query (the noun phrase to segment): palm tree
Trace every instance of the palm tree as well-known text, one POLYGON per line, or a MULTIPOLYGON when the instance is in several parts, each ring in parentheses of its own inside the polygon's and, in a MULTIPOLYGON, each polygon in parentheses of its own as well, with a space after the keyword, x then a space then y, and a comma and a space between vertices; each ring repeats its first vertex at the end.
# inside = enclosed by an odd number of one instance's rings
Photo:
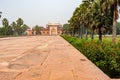
POLYGON ((85 20, 86 22, 85 17, 85 7, 86 7, 84 3, 82 3, 79 7, 78 9, 77 7, 76 17, 77 17, 76 21, 78 25, 78 30, 79 32, 78 33, 80 38, 82 39, 83 37, 84 30, 85 24, 85 20))
POLYGON ((8 27, 9 25, 9 20, 8 22, 7 18, 4 18, 2 21, 3 27, 8 27))
POLYGON ((113 12, 110 10, 115 10, 111 8, 114 6, 111 7, 112 6, 107 3, 113 0, 88 0, 90 1, 86 0, 82 0, 86 3, 82 3, 79 7, 78 6, 75 10, 72 17, 71 17, 69 21, 70 25, 69 28, 73 34, 74 35, 77 31, 79 36, 79 33, 81 38, 82 38, 83 30, 84 27, 86 29, 86 33, 85 37, 87 40, 88 29, 89 29, 93 30, 91 32, 91 36, 92 34, 91 39, 95 38, 94 37, 94 31, 98 32, 100 42, 101 40, 102 42, 102 34, 108 31, 108 29, 109 31, 111 27, 108 27, 112 25, 111 22, 113 17, 112 16, 114 15, 110 14, 113 12), (110 9, 106 7, 109 7, 110 6, 110 9), (107 4, 104 3, 106 2, 107 4))
MULTIPOLYGON (((92 29, 92 33, 94 33, 95 28, 96 29, 98 33, 99 37, 99 41, 102 41, 102 37, 103 31, 102 32, 103 28, 105 28, 106 24, 107 24, 109 23, 105 23, 110 19, 108 18, 109 19, 105 18, 111 16, 106 14, 108 14, 108 12, 103 11, 101 7, 102 5, 103 0, 97 0, 92 2, 91 10, 93 18, 92 24, 91 25, 92 29)), ((92 38, 93 38, 93 37, 92 36, 92 38)))
POLYGON ((19 19, 15 22, 17 22, 17 31, 18 35, 21 35, 22 34, 22 30, 21 26, 22 26, 24 22, 21 18, 17 18, 19 19))
POLYGON ((29 27, 27 26, 29 25, 24 24, 20 27, 22 28, 22 33, 23 35, 27 33, 25 33, 29 27))
POLYGON ((88 37, 88 30, 90 27, 93 20, 92 11, 91 12, 92 9, 91 8, 92 4, 88 2, 84 3, 84 5, 86 9, 85 13, 84 14, 84 19, 85 31, 85 38, 87 41, 88 37))
POLYGON ((67 23, 65 24, 63 24, 63 29, 62 27, 63 34, 69 34, 69 24, 67 23))
POLYGON ((120 6, 120 0, 105 0, 104 2, 103 0, 103 4, 102 2, 103 6, 102 9, 105 10, 106 8, 111 11, 113 20, 113 28, 112 26, 113 29, 112 40, 115 45, 116 41, 116 22, 118 18, 118 6, 120 6))
POLYGON ((77 35, 78 37, 82 36, 80 34, 80 7, 77 7, 74 12, 73 14, 74 26, 74 31, 77 35))
POLYGON ((112 39, 113 43, 116 43, 116 21, 118 18, 118 9, 117 9, 119 5, 120 7, 120 0, 110 0, 111 4, 111 9, 113 12, 113 32, 112 39), (112 8, 113 6, 113 10, 112 8))
POLYGON ((13 23, 12 21, 11 26, 13 30, 13 34, 16 35, 17 35, 17 25, 14 21, 13 23))
POLYGON ((79 14, 80 22, 79 20, 80 24, 80 36, 82 40, 84 31, 85 23, 85 6, 86 5, 82 4, 78 7, 80 7, 80 11, 79 14))
POLYGON ((17 21, 16 21, 18 26, 21 27, 19 26, 23 25, 23 20, 20 18, 19 17, 17 21))
POLYGON ((9 25, 9 20, 8 22, 7 18, 4 18, 2 21, 3 26, 5 33, 4 31, 5 35, 12 35, 13 33, 12 27, 10 26, 9 25))
POLYGON ((84 23, 86 26, 85 25, 86 30, 86 34, 85 38, 87 39, 87 36, 88 28, 91 28, 92 31, 91 38, 93 41, 94 35, 93 37, 95 29, 98 29, 99 39, 101 42, 102 40, 102 35, 101 31, 102 25, 103 24, 101 20, 102 18, 102 14, 100 5, 100 1, 99 0, 95 0, 97 1, 93 1, 92 3, 89 2, 84 4, 87 4, 83 6, 87 7, 86 8, 85 11, 86 9, 84 16, 84 23))
POLYGON ((95 23, 96 17, 95 19, 96 15, 96 11, 97 12, 95 8, 95 4, 94 3, 90 3, 89 6, 87 13, 88 18, 87 16, 88 20, 88 22, 87 22, 89 25, 90 30, 91 28, 91 40, 95 39, 94 38, 94 33, 96 28, 95 24, 97 23, 95 23))

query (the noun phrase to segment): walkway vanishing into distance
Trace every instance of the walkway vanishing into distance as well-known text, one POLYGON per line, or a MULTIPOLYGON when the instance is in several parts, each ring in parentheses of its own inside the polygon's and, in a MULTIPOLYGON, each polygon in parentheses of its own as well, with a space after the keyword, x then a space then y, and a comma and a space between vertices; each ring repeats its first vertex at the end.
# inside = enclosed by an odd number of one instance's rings
POLYGON ((59 36, 28 36, 26 37, 18 37, 4 38, 0 38, 0 80, 110 80, 110 78, 106 75, 91 62, 77 50, 66 41, 62 38, 59 36))

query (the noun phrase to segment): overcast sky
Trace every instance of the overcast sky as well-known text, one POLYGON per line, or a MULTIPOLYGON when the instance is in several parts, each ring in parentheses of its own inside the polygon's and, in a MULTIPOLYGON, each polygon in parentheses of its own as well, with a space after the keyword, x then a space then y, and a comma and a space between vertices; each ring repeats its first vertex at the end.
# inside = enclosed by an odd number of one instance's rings
POLYGON ((81 4, 82 0, 0 0, 0 11, 2 11, 2 17, 0 21, 0 26, 2 26, 1 21, 3 18, 7 18, 8 19, 10 23, 17 20, 19 17, 23 19, 25 24, 26 24, 31 27, 35 26, 33 25, 38 25, 45 26, 48 22, 55 23, 60 22, 62 24, 67 23, 68 19, 72 16, 73 12, 77 6, 79 6, 81 4))

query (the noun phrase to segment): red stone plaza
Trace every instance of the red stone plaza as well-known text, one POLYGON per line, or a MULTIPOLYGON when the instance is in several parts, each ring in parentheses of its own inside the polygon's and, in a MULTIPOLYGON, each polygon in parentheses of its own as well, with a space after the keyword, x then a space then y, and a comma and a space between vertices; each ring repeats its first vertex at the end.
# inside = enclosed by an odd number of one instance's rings
POLYGON ((112 80, 98 68, 82 54, 60 36, 27 36, 25 37, 16 37, 0 38, 0 80, 112 80))

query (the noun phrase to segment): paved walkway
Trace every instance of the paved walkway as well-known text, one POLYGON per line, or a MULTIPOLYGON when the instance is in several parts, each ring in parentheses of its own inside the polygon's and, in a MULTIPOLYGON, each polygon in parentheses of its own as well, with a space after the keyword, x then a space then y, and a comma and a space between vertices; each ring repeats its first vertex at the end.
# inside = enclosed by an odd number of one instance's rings
POLYGON ((92 63, 78 51, 66 41, 62 38, 59 36, 33 36, 31 37, 21 37, 5 38, 1 38, 0 41, 0 80, 109 80, 111 79, 100 70, 92 63))

